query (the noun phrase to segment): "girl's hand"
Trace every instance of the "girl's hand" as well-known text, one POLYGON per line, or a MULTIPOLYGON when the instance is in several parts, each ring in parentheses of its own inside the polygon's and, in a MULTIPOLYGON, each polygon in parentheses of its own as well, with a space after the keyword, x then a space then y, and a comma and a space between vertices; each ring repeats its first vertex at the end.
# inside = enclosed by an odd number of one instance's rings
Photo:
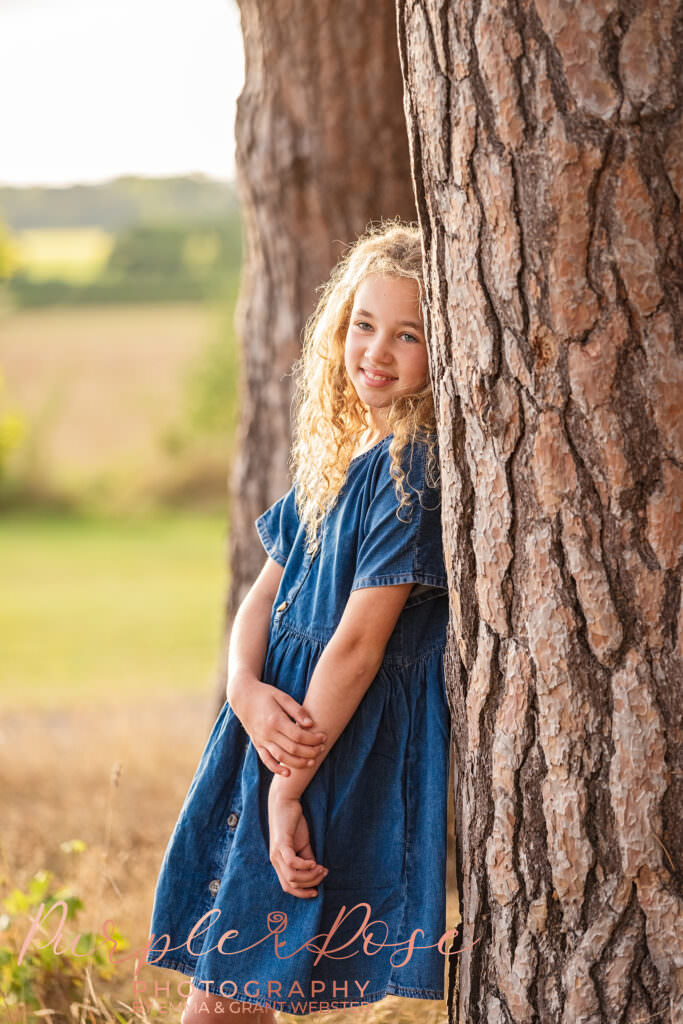
POLYGON ((329 871, 316 863, 310 843, 308 826, 304 816, 300 800, 282 796, 271 784, 268 802, 268 812, 270 843, 270 858, 284 892, 302 898, 312 898, 318 895, 317 886, 326 876, 329 871))
POLYGON ((313 765, 327 738, 323 732, 312 732, 313 721, 301 705, 285 692, 254 678, 250 682, 249 687, 239 693, 233 709, 253 743, 262 762, 270 771, 286 776, 290 774, 290 767, 301 768, 313 765))

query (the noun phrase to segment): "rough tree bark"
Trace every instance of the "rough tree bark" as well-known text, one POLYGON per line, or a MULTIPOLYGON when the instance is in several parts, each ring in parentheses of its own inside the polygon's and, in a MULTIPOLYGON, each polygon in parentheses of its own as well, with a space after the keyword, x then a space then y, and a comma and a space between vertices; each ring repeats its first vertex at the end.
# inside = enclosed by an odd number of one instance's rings
POLYGON ((681 498, 683 482, 680 207, 683 196, 680 8, 663 0, 564 2, 557 0, 398 0, 399 44, 406 87, 405 103, 427 272, 433 371, 437 394, 453 628, 449 643, 449 692, 456 734, 458 867, 464 928, 457 1002, 450 1017, 468 1024, 683 1021, 681 691, 681 498))
MULTIPOLYGON (((299 356, 301 331, 315 304, 316 292, 347 245, 374 219, 397 216, 416 219, 402 99, 403 93, 393 0, 369 4, 355 0, 239 0, 246 61, 245 85, 238 103, 236 126, 238 179, 246 232, 246 261, 238 313, 238 327, 242 349, 242 395, 238 453, 231 476, 230 583, 226 609, 226 640, 237 607, 263 564, 264 556, 252 521, 288 488, 287 459, 290 437, 291 364, 299 356)), ((216 694, 216 708, 225 700, 225 655, 222 659, 216 694)))

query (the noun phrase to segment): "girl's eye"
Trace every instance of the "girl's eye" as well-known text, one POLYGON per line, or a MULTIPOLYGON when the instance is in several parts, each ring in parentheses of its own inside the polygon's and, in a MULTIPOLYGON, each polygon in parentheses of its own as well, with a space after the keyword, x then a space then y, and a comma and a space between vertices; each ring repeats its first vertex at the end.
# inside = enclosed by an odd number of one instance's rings
POLYGON ((367 329, 372 329, 372 325, 366 322, 356 322, 356 326, 364 330, 367 329))
POLYGON ((415 336, 407 332, 402 332, 400 337, 408 340, 413 343, 419 343, 419 339, 415 336))

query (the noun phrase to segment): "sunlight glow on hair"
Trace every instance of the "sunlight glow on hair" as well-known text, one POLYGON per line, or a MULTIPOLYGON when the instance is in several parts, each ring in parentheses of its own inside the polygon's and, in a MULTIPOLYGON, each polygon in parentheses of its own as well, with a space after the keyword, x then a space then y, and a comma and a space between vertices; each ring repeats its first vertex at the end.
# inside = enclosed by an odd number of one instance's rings
MULTIPOLYGON (((306 523, 308 551, 312 555, 318 548, 318 528, 327 511, 331 509, 343 484, 355 447, 368 424, 367 409, 359 399, 346 371, 344 359, 345 341, 356 291, 362 281, 371 274, 410 278, 417 282, 420 302, 424 297, 421 240, 418 226, 395 219, 374 223, 351 245, 322 288, 317 307, 306 325, 301 356, 291 368, 295 378, 293 443, 289 468, 295 485, 300 520, 306 523)), ((410 503, 401 462, 403 450, 416 439, 426 440, 428 445, 427 482, 435 484, 438 467, 435 441, 436 425, 431 381, 421 391, 395 398, 386 414, 390 433, 395 434, 390 444, 391 470, 400 500, 399 511, 410 503)))

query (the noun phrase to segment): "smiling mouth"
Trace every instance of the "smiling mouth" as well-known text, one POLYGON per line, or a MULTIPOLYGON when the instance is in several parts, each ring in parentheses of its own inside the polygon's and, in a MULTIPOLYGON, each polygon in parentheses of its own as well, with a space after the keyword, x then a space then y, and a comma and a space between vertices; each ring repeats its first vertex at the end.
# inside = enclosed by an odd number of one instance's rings
POLYGON ((361 370, 364 375, 368 377, 369 380, 376 382, 388 382, 396 380, 397 378, 375 373, 369 370, 364 367, 361 367, 361 370))

